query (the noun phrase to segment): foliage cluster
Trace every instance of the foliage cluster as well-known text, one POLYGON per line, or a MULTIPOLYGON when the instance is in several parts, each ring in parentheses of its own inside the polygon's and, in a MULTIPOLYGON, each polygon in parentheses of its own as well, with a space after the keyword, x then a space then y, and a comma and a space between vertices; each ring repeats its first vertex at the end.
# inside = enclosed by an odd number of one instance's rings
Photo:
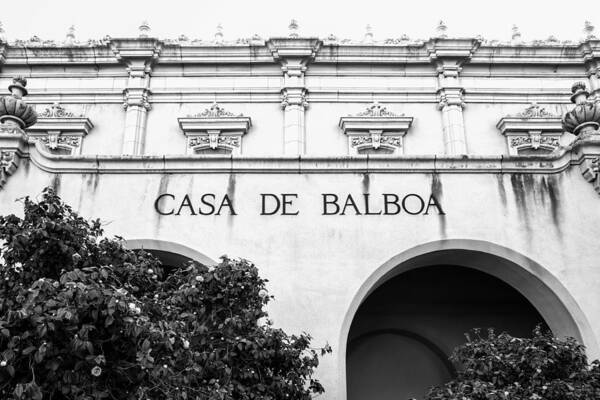
POLYGON ((273 327, 264 308, 271 298, 256 267, 248 261, 224 257, 218 266, 208 266, 193 262, 177 268, 167 268, 148 252, 125 249, 119 239, 104 238, 100 221, 88 221, 79 216, 50 189, 45 189, 39 202, 24 198, 24 218, 13 215, 0 216, 0 399, 110 399, 127 400, 156 399, 191 400, 309 399, 314 394, 323 393, 323 386, 312 377, 320 356, 331 349, 311 349, 309 334, 291 335, 273 327))

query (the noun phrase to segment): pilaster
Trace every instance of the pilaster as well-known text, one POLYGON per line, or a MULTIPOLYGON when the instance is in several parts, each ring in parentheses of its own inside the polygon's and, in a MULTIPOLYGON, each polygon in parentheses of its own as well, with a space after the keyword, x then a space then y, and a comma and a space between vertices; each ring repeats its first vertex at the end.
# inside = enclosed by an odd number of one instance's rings
POLYGON ((590 88, 590 94, 592 99, 597 101, 600 100, 600 39, 589 39, 582 43, 580 48, 581 50, 590 88))
POLYGON ((305 38, 291 37, 289 38, 272 38, 267 41, 267 45, 275 61, 280 63, 283 74, 283 83, 281 91, 281 104, 284 111, 283 142, 283 149, 285 155, 300 155, 305 154, 305 112, 308 106, 307 96, 308 92, 305 83, 304 75, 308 65, 314 58, 322 43, 318 38, 305 38))
POLYGON ((129 155, 139 155, 144 153, 146 130, 147 112, 152 108, 149 99, 151 93, 150 84, 152 69, 159 57, 162 47, 162 42, 153 38, 140 37, 136 39, 113 39, 110 44, 113 52, 119 61, 126 65, 129 76, 127 87, 123 91, 123 106, 126 112, 126 118, 122 146, 122 154, 129 155))
POLYGON ((443 135, 445 154, 452 155, 468 154, 463 114, 464 102, 464 88, 460 79, 460 73, 464 64, 469 61, 481 43, 476 39, 450 39, 443 37, 438 37, 430 40, 426 45, 430 61, 435 65, 437 74, 437 94, 439 102, 439 108, 442 113, 443 135))

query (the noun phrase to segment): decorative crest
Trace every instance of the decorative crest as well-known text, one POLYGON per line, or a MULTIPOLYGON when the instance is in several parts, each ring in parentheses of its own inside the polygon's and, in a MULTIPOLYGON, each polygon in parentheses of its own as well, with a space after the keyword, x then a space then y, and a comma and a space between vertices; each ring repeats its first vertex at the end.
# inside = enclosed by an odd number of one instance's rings
POLYGON ((59 102, 54 102, 52 106, 45 109, 39 116, 43 118, 63 118, 84 117, 81 115, 77 116, 72 112, 68 111, 63 107, 61 106, 59 102))
POLYGON ((376 101, 364 111, 360 113, 356 114, 356 116, 379 117, 397 117, 398 115, 387 110, 386 107, 382 106, 379 102, 376 101))
POLYGON ((74 25, 71 25, 68 30, 66 35, 65 44, 68 45, 73 45, 75 42, 75 29, 74 25))
POLYGON ((298 31, 299 27, 298 22, 294 19, 292 19, 288 27, 289 32, 288 36, 291 38, 298 38, 299 36, 298 31))
POLYGON ((372 28, 370 24, 367 24, 365 29, 365 33, 363 41, 363 43, 371 44, 374 43, 372 28))
POLYGON ((595 29, 594 25, 589 21, 585 21, 584 26, 583 33, 584 31, 584 37, 586 40, 591 39, 595 39, 595 35, 593 33, 595 29))
POLYGON ((139 38, 147 38, 149 37, 149 33, 151 29, 147 21, 145 19, 138 28, 139 32, 139 38))
POLYGON ((516 114, 515 117, 522 118, 555 118, 560 116, 556 115, 548 111, 544 108, 539 106, 535 101, 531 105, 521 112, 516 114))
MULTIPOLYGON (((236 117, 233 113, 226 110, 220 106, 215 102, 211 106, 211 107, 206 109, 200 113, 195 115, 189 116, 196 118, 211 118, 232 117, 236 117)), ((236 116, 242 116, 241 114, 236 116)))
POLYGON ((440 20, 437 27, 436 28, 436 37, 443 38, 447 38, 447 26, 444 22, 443 20, 440 20))

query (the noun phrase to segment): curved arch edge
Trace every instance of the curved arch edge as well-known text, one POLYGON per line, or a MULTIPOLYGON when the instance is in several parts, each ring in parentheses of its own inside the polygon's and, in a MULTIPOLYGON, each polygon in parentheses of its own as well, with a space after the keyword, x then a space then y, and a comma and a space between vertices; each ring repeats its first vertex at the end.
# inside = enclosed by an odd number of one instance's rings
MULTIPOLYGON (((351 324, 359 307, 366 298, 383 283, 394 276, 420 266, 411 266, 410 262, 423 256, 434 253, 453 250, 477 252, 493 256, 507 261, 518 266, 533 278, 537 278, 538 284, 550 292, 568 313, 572 323, 577 331, 576 338, 586 346, 588 355, 598 356, 600 352, 597 340, 587 318, 573 297, 557 278, 552 273, 530 258, 514 250, 491 242, 472 239, 445 239, 421 244, 406 250, 392 257, 373 272, 359 288, 352 299, 344 317, 340 333, 338 362, 340 374, 340 392, 343 398, 347 398, 346 365, 346 355, 351 324), (400 268, 403 264, 406 268, 400 268)), ((507 281, 506 276, 500 276, 482 268, 476 268, 499 278, 514 287, 512 282, 507 281)), ((522 293, 529 300, 536 305, 526 294, 522 293)), ((468 267, 475 268, 474 265, 464 265, 468 267)), ((542 310, 537 310, 543 314, 542 310)))
POLYGON ((155 239, 130 239, 128 240, 124 240, 123 244, 127 249, 133 249, 158 250, 177 254, 181 255, 205 265, 215 265, 219 263, 204 254, 190 247, 174 242, 155 239))

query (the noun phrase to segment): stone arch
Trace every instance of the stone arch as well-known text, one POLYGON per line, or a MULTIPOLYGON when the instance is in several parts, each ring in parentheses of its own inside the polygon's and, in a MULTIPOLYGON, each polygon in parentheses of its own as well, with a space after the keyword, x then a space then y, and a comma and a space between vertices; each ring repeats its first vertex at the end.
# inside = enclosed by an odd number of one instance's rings
POLYGON ((554 334, 561 337, 572 336, 585 345, 589 356, 597 357, 599 353, 598 344, 589 322, 573 297, 554 275, 535 261, 516 251, 490 242, 470 239, 450 239, 431 242, 416 246, 394 256, 374 271, 360 287, 351 302, 342 324, 339 346, 339 371, 341 375, 340 386, 341 398, 347 398, 346 359, 350 329, 354 317, 363 301, 381 285, 396 276, 413 269, 435 265, 441 263, 471 268, 492 275, 513 287, 531 303, 544 319, 554 334))
POLYGON ((218 263, 206 255, 190 247, 174 242, 155 239, 131 239, 124 241, 124 247, 131 249, 143 249, 145 250, 159 252, 169 257, 180 257, 193 260, 201 263, 205 265, 215 265, 218 263))

